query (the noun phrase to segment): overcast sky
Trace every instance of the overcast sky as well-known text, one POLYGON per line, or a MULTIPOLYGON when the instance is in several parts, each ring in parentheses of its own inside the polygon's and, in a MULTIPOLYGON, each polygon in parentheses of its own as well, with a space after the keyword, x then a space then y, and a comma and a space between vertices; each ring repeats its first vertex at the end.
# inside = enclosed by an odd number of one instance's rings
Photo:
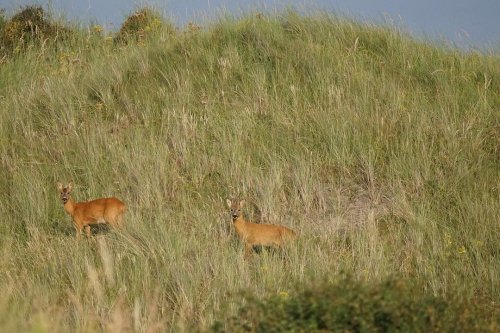
POLYGON ((214 19, 223 12, 239 15, 250 10, 258 10, 270 12, 292 6, 303 12, 310 12, 321 10, 356 18, 364 22, 391 22, 395 25, 404 27, 415 36, 436 40, 443 40, 463 48, 471 47, 485 50, 494 49, 498 51, 500 47, 500 0, 336 0, 262 0, 258 1, 238 0, 185 0, 181 1, 169 0, 13 0, 0 0, 0 8, 6 9, 9 15, 24 5, 38 3, 58 14, 62 14, 67 18, 85 23, 96 22, 110 29, 117 29, 130 12, 142 5, 147 4, 161 10, 180 27, 191 20, 202 24, 214 19))

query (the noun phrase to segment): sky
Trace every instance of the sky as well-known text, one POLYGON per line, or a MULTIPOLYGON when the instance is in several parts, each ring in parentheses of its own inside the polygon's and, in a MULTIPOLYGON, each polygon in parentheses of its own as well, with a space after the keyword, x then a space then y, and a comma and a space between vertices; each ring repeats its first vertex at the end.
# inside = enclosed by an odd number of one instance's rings
POLYGON ((0 0, 0 8, 6 9, 7 15, 11 15, 22 6, 30 4, 40 4, 52 12, 72 20, 77 20, 84 24, 91 22, 102 25, 110 30, 117 30, 128 14, 145 4, 160 10, 178 26, 182 26, 191 21, 202 25, 214 20, 223 13, 239 15, 249 11, 275 12, 291 6, 304 13, 313 13, 320 10, 355 19, 362 22, 394 25, 407 31, 418 38, 432 40, 465 49, 488 50, 500 51, 500 0, 335 0, 263 0, 257 1, 239 0, 106 0, 0 0))

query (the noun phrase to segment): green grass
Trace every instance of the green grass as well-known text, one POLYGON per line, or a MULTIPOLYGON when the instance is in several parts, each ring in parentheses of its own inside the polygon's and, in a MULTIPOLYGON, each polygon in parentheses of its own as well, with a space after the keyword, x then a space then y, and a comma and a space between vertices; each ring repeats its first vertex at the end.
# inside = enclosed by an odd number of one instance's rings
POLYGON ((202 29, 161 30, 135 43, 120 46, 107 37, 77 29, 72 38, 5 57, 0 66, 0 330, 23 332, 207 331, 217 319, 237 315, 242 290, 261 300, 323 279, 335 284, 349 274, 353 281, 370 285, 395 276, 417 280, 421 294, 446 298, 450 293, 497 310, 500 299, 499 221, 500 213, 500 57, 496 54, 464 53, 419 42, 396 30, 359 24, 327 16, 302 17, 290 12, 275 16, 220 20, 202 29), (128 204, 125 233, 102 233, 76 243, 70 216, 66 216, 56 190, 56 182, 74 181, 74 198, 79 201, 114 195, 128 204), (247 200, 246 216, 298 230, 300 237, 284 256, 264 252, 245 262, 241 244, 234 237, 225 198, 238 196, 247 200))

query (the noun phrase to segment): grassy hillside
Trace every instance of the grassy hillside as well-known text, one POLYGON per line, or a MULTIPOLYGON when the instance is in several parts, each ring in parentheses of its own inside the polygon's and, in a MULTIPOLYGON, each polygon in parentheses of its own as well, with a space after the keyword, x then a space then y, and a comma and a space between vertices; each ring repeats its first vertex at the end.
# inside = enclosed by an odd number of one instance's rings
POLYGON ((241 303, 242 291, 260 300, 280 294, 292 298, 303 288, 324 280, 334 284, 350 276, 353 282, 370 285, 392 278, 417 281, 418 293, 450 299, 454 294, 481 307, 490 331, 497 330, 500 295, 500 56, 440 49, 414 40, 395 30, 366 26, 326 16, 303 17, 290 13, 272 17, 252 15, 237 20, 225 19, 200 29, 194 25, 177 30, 155 19, 131 39, 103 35, 97 26, 86 31, 68 27, 66 38, 5 48, 0 63, 0 326, 1 332, 190 331, 207 330, 215 321, 234 316, 241 303), (93 230, 93 238, 76 242, 71 219, 65 214, 56 189, 56 183, 73 181, 76 201, 115 195, 128 205, 125 233, 93 230), (260 221, 283 224, 300 232, 299 240, 283 255, 264 252, 245 262, 241 244, 235 238, 225 200, 228 196, 247 199, 246 216, 260 221))

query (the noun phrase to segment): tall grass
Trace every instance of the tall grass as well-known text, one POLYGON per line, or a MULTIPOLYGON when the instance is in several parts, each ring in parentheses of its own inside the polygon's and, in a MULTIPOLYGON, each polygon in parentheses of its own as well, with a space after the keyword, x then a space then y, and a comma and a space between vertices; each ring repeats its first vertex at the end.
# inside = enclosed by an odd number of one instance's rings
POLYGON ((105 37, 81 31, 56 46, 29 49, 0 63, 0 291, 0 331, 55 332, 191 331, 208 329, 215 319, 236 314, 242 289, 258 298, 285 292, 293 295, 295 286, 325 279, 334 282, 348 274, 363 283, 377 283, 391 276, 416 279, 428 295, 460 294, 497 308, 499 299, 500 131, 500 60, 497 54, 462 53, 417 42, 397 31, 324 16, 302 17, 290 12, 275 16, 248 16, 237 20, 223 19, 203 29, 164 30, 122 46, 105 37), (76 242, 71 222, 57 196, 56 182, 73 182, 76 201, 115 195, 128 205, 125 233, 99 232, 89 240, 76 242), (265 222, 283 224, 300 232, 299 241, 286 253, 286 259, 266 251, 245 262, 241 245, 235 238, 225 204, 226 197, 241 197, 254 205, 245 215, 265 222))

